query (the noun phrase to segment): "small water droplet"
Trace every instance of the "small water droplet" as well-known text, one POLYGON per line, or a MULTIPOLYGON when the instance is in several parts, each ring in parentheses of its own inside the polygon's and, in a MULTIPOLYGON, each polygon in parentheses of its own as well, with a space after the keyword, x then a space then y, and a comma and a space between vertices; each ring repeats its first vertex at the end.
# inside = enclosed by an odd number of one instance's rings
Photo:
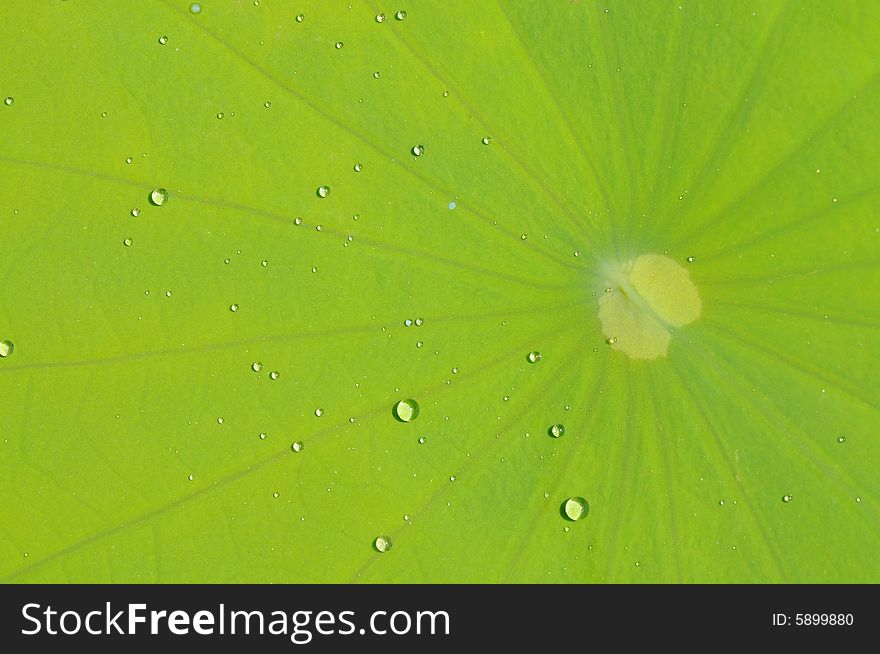
POLYGON ((425 444, 426 442, 426 437, 422 436, 420 438, 419 436, 418 443, 421 444, 425 444))
POLYGON ((378 13, 375 17, 375 21, 378 23, 383 23, 386 19, 386 15, 383 13, 378 13))
POLYGON ((372 76, 376 79, 378 79, 381 75, 382 74, 378 71, 375 71, 372 76))
POLYGON ((261 440, 265 440, 267 437, 268 436, 267 433, 263 432, 262 431, 259 435, 259 439, 261 440))
POLYGON ((502 398, 503 401, 506 402, 510 400, 510 396, 508 395, 504 395, 502 398))
POLYGON ((190 6, 190 10, 192 14, 197 14, 201 12, 201 7, 200 3, 192 3, 190 6))
POLYGON ((161 45, 165 45, 168 41, 168 37, 165 35, 163 35, 159 37, 158 41, 161 45))
POLYGON ((452 373, 454 374, 458 374, 460 372, 460 368, 456 367, 453 367, 452 369, 452 373))
POLYGON ((580 257, 581 255, 581 251, 577 250, 575 250, 573 254, 576 257, 580 257))
POLYGON ((376 537, 373 543, 373 547, 380 553, 385 553, 389 551, 392 547, 392 541, 390 537, 383 535, 376 537))
POLYGON ((269 376, 271 380, 277 380, 281 374, 277 371, 273 371, 269 373, 269 376))
POLYGON ((405 522, 409 522, 411 520, 411 516, 408 514, 404 514, 403 518, 405 522))
POLYGON ((413 320, 409 319, 405 319, 404 321, 404 325, 407 327, 412 326, 413 322, 413 320))
POLYGON ((133 217, 138 217, 140 214, 140 210, 137 208, 135 208, 131 210, 130 215, 133 217))
POLYGON ((551 496, 549 492, 545 492, 543 495, 543 496, 545 500, 549 500, 551 496))
POLYGON ((300 217, 298 217, 294 219, 294 224, 297 226, 301 226, 303 222, 303 219, 300 217))
POLYGON ((264 260, 261 261, 261 265, 262 267, 266 267, 269 265, 269 261, 264 259, 264 260))
POLYGON ((363 167, 361 163, 356 163, 355 165, 354 163, 353 170, 356 172, 361 172, 363 169, 363 167))
POLYGON ((695 256, 688 256, 686 259, 687 262, 692 263, 695 261, 695 256))
POLYGON ((450 483, 451 482, 455 482, 457 478, 455 475, 451 475, 449 478, 450 483))
POLYGON ((610 345, 614 345, 617 341, 617 337, 611 336, 613 337, 609 337, 605 340, 606 344, 610 345))
POLYGON ((562 437, 565 433, 565 429, 564 425, 560 424, 554 424, 549 428, 548 432, 552 437, 557 438, 562 437))
POLYGON ((842 435, 837 438, 837 442, 841 444, 846 442, 846 437, 842 435))
POLYGON ((14 98, 11 96, 4 98, 4 104, 7 106, 12 106, 14 103, 14 98))
POLYGON ((861 503, 862 500, 860 496, 857 496, 855 499, 856 503, 861 503))
POLYGON ((273 492, 273 498, 277 498, 279 497, 279 493, 277 492, 273 492))
POLYGON ((719 506, 723 507, 725 505, 725 501, 722 499, 723 500, 719 500, 719 506))
POLYGON ((442 95, 445 99, 445 97, 449 97, 450 92, 447 90, 445 90, 442 95))
POLYGON ((316 417, 320 417, 324 414, 324 410, 320 407, 315 409, 314 414, 316 417))
POLYGON ((451 201, 450 203, 449 201, 448 208, 449 210, 453 210, 455 209, 457 205, 455 201, 451 201))
POLYGON ((219 112, 216 114, 216 118, 218 119, 222 119, 224 118, 224 114, 223 112, 219 112))
POLYGON ((11 341, 7 340, 2 340, 0 343, 0 357, 5 358, 9 356, 13 353, 14 349, 14 345, 11 341))
POLYGON ((254 372, 259 372, 263 369, 263 365, 262 362, 256 361, 252 363, 251 368, 254 372))
POLYGON ((791 502, 793 498, 792 495, 788 494, 787 494, 782 497, 782 501, 785 503, 787 503, 791 502))
POLYGON ((304 15, 302 14, 300 14, 295 17, 296 22, 302 23, 304 19, 304 15))
POLYGON ((417 327, 422 326, 424 323, 424 319, 420 318, 416 318, 414 322, 417 327))
POLYGON ((422 155, 423 154, 425 150, 425 146, 420 144, 416 144, 418 145, 414 145, 411 149, 411 153, 415 156, 418 157, 422 155))
POLYGON ((320 225, 316 225, 316 231, 320 231, 319 232, 323 230, 323 226, 319 224, 320 225))
POLYGON ((343 46, 344 45, 343 42, 339 41, 340 42, 336 42, 334 47, 337 49, 341 49, 343 46))
POLYGON ((191 474, 186 478, 190 481, 193 481, 195 478, 196 477, 192 474, 191 474))
POLYGON ((422 348, 424 344, 424 342, 422 341, 417 341, 416 345, 418 349, 419 348, 422 348))
POLYGON ((133 162, 133 158, 131 157, 126 157, 125 162, 127 164, 132 164, 133 162))
POLYGON ((527 356, 527 360, 531 363, 536 363, 542 360, 542 354, 538 351, 531 351, 527 356))
POLYGON ((327 198, 330 193, 330 189, 328 185, 323 185, 318 188, 316 192, 318 197, 323 198, 327 198))
POLYGON ((409 422, 417 418, 420 410, 419 405, 414 399, 406 399, 398 401, 394 406, 393 411, 395 417, 402 422, 409 422))
POLYGON ((167 201, 169 197, 169 192, 164 188, 155 188, 150 194, 150 202, 155 206, 160 206, 164 205, 167 201))
POLYGON ((302 441, 294 441, 291 445, 291 450, 296 453, 298 453, 302 451, 304 447, 304 445, 302 441))
POLYGON ((264 107, 266 108, 270 108, 272 104, 270 100, 269 102, 268 100, 264 102, 264 107))
POLYGON ((230 313, 231 312, 237 312, 239 308, 239 305, 235 303, 234 303, 229 306, 230 313))
POLYGON ((489 145, 491 142, 492 141, 491 137, 487 136, 485 137, 483 137, 481 142, 482 142, 483 145, 489 145))
POLYGON ((408 13, 404 10, 400 10, 395 13, 395 19, 399 21, 401 21, 405 19, 408 13))
POLYGON ((528 236, 528 235, 524 233, 522 234, 521 235, 521 240, 527 240, 528 236))
POLYGON ((166 290, 165 295, 165 296, 170 298, 172 295, 172 291, 170 290, 166 290))
POLYGON ((217 419, 217 423, 222 425, 224 422, 224 418, 222 417, 218 417, 217 419))
POLYGON ((562 511, 566 518, 572 521, 578 521, 586 517, 589 512, 589 503, 582 497, 577 496, 568 498, 563 504, 562 511))
POLYGON ((125 247, 129 247, 131 246, 133 242, 131 238, 124 238, 123 243, 123 244, 125 247))

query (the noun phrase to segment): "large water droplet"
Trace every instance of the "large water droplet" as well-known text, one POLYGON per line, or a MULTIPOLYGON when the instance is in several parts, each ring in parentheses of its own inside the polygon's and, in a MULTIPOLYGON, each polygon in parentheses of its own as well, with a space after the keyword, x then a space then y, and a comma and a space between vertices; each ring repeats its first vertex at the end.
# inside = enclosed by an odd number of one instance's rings
POLYGON ((527 360, 531 363, 538 363, 542 358, 542 354, 538 351, 531 351, 527 356, 527 360))
POLYGON ((570 497, 562 504, 562 512, 567 519, 573 521, 577 521, 586 517, 589 511, 589 504, 584 498, 579 496, 577 497, 570 497))
POLYGON ((155 206, 161 206, 167 201, 169 196, 169 192, 164 188, 155 188, 150 194, 150 202, 155 206))
POLYGON ((323 198, 327 198, 330 193, 330 189, 328 185, 323 185, 318 188, 316 192, 318 197, 323 198))
POLYGON ((379 535, 381 536, 376 537, 373 543, 374 549, 380 553, 384 553, 390 550, 392 546, 392 541, 390 537, 383 535, 379 535))
POLYGON ((562 437, 565 433, 565 429, 564 425, 560 424, 554 424, 549 428, 548 432, 552 437, 557 438, 562 437))
POLYGON ((419 405, 415 400, 411 399, 399 400, 394 406, 393 411, 395 417, 402 422, 409 422, 416 419, 419 414, 419 405))
POLYGON ((11 341, 7 340, 2 340, 0 343, 0 357, 5 358, 12 354, 14 349, 14 345, 11 341))

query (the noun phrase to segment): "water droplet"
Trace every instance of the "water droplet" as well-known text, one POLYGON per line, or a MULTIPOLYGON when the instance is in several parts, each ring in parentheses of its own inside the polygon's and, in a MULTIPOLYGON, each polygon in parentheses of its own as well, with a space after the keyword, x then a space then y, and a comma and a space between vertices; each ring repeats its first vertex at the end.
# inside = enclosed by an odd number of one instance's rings
POLYGON ((411 319, 405 319, 404 321, 404 325, 407 327, 412 326, 413 322, 411 319))
POLYGON ((416 318, 414 322, 417 327, 421 326, 424 324, 424 320, 421 318, 416 318))
POLYGON ((259 439, 261 440, 265 440, 266 439, 268 435, 264 432, 261 432, 259 435, 259 439))
POLYGON ((378 23, 383 23, 386 19, 386 15, 383 13, 378 13, 375 17, 375 21, 378 23))
POLYGON ((269 373, 269 376, 271 380, 277 380, 281 374, 277 371, 273 371, 269 373))
POLYGON ((224 114, 223 112, 219 112, 216 114, 216 118, 218 119, 222 119, 224 118, 224 114))
POLYGON ((527 234, 523 233, 520 238, 524 241, 525 240, 527 240, 528 236, 527 234))
POLYGON ((303 222, 303 219, 300 217, 298 217, 294 219, 294 224, 297 226, 301 226, 303 222))
POLYGON ((314 414, 316 417, 320 417, 324 414, 324 410, 320 407, 315 409, 314 414))
POLYGON ((14 349, 14 345, 11 341, 7 340, 2 340, 0 343, 0 357, 5 358, 12 354, 14 349))
POLYGON ((356 172, 361 172, 363 168, 362 164, 360 163, 356 163, 355 165, 354 163, 353 170, 356 172))
POLYGON ((536 363, 542 360, 542 354, 538 351, 531 351, 527 356, 527 360, 531 363, 536 363))
POLYGON ((191 474, 186 478, 190 481, 193 481, 195 478, 196 477, 192 474, 191 474))
POLYGON ((393 411, 395 417, 402 422, 409 422, 416 419, 419 414, 419 405, 415 400, 411 399, 399 400, 394 406, 393 411))
POLYGON ((376 537, 373 543, 373 547, 380 553, 384 553, 390 550, 392 546, 392 542, 391 538, 387 536, 382 535, 377 537, 376 537))
POLYGON ((695 261, 695 256, 688 256, 686 259, 687 262, 692 263, 695 261))
POLYGON ((222 425, 224 422, 224 418, 222 417, 218 417, 217 419, 217 423, 222 425))
POLYGON ((323 198, 329 197, 330 190, 329 186, 325 185, 319 186, 316 192, 318 197, 323 198))
POLYGON ((270 100, 269 102, 268 100, 264 102, 264 107, 266 108, 270 108, 272 104, 270 100))
POLYGON ((10 96, 5 98, 4 103, 7 106, 12 106, 14 102, 14 98, 10 96))
POLYGON ((558 438, 564 435, 566 430, 563 424, 555 424, 550 427, 548 431, 549 435, 555 438, 558 438))
POLYGON ((190 6, 190 10, 192 14, 197 14, 201 12, 201 7, 200 3, 192 3, 190 6))
POLYGON ((420 438, 419 436, 418 443, 421 444, 425 444, 426 442, 426 437, 422 436, 420 438))
POLYGON ((254 372, 259 372, 263 369, 263 365, 262 362, 256 361, 252 363, 251 368, 254 372))
POLYGON ((719 506, 723 507, 725 505, 725 501, 722 499, 723 500, 719 500, 719 506))
POLYGON ((411 520, 411 516, 408 514, 404 514, 403 518, 405 522, 409 522, 411 520))
POLYGON ((862 500, 860 496, 857 496, 855 499, 856 503, 861 503, 862 500))
POLYGON ((407 12, 403 10, 400 10, 395 13, 395 19, 399 21, 401 21, 405 19, 407 15, 407 12))
POLYGON ((273 498, 277 498, 279 497, 279 493, 277 492, 273 492, 273 498))
POLYGON ((125 247, 129 247, 131 246, 133 242, 131 238, 124 238, 123 243, 123 244, 125 247))
POLYGON ((262 260, 261 262, 261 266, 263 267, 267 267, 269 265, 269 261, 267 260, 262 260))
POLYGON ((296 453, 298 453, 302 451, 304 447, 304 445, 302 441, 294 441, 291 446, 291 450, 296 453))
POLYGON ((168 37, 164 35, 159 37, 158 42, 162 45, 163 45, 167 44, 168 40, 168 37))
POLYGON ((335 43, 335 47, 336 49, 340 49, 342 48, 344 44, 340 41, 335 43))
POLYGON ((133 217, 138 217, 140 214, 140 210, 137 208, 135 208, 131 210, 130 215, 133 217))
POLYGON ((172 295, 172 291, 170 290, 166 290, 165 295, 167 297, 171 297, 172 295))
POLYGON ((373 73, 373 77, 376 79, 378 79, 381 75, 382 74, 378 71, 376 71, 373 73))
POLYGON ((418 348, 422 348, 424 344, 423 341, 417 341, 416 345, 417 347, 418 348))
POLYGON ((169 192, 164 188, 155 188, 150 194, 150 201, 153 205, 157 206, 161 206, 167 201, 169 196, 169 192))
POLYGON ((296 22, 300 22, 299 23, 303 22, 304 18, 304 14, 300 14, 295 17, 296 22))
POLYGON ((237 312, 239 308, 239 305, 235 303, 234 303, 230 305, 229 310, 232 312, 237 312))
POLYGON ((792 495, 788 494, 787 494, 782 497, 782 501, 785 503, 787 503, 791 502, 793 498, 792 495))
POLYGON ((450 210, 454 210, 455 209, 457 205, 455 201, 451 201, 448 205, 448 209, 450 210))
POLYGON ((457 478, 455 475, 451 475, 449 478, 450 483, 451 482, 455 482, 457 478))
POLYGON ((445 99, 445 97, 449 97, 450 92, 447 90, 445 90, 442 95, 445 99))
POLYGON ((418 145, 414 145, 411 149, 411 153, 415 156, 418 157, 422 155, 423 154, 425 150, 425 146, 420 144, 416 144, 418 145))
POLYGON ((133 158, 131 157, 126 157, 125 162, 127 164, 132 164, 133 162, 133 158))
POLYGON ((842 444, 846 442, 846 437, 841 435, 837 438, 837 442, 842 444))
POLYGON ((491 142, 492 141, 491 137, 487 136, 485 137, 483 137, 481 142, 482 142, 483 145, 489 145, 491 142))
POLYGON ((562 512, 567 519, 573 521, 577 521, 586 517, 589 511, 589 504, 583 497, 575 496, 567 499, 562 506, 562 512))
POLYGON ((576 257, 580 257, 581 255, 581 251, 577 250, 575 250, 573 254, 576 257))
POLYGON ((617 341, 617 337, 611 336, 613 337, 609 337, 605 340, 606 344, 610 345, 614 345, 617 341))
POLYGON ((312 273, 316 273, 318 269, 317 267, 312 267, 311 270, 312 273))

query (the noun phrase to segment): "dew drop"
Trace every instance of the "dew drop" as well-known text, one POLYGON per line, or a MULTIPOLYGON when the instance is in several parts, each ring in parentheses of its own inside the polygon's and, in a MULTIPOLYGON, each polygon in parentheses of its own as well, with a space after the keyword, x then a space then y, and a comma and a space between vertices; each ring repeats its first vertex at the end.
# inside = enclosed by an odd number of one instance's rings
POLYGON ((261 432, 259 435, 259 439, 261 440, 265 440, 266 439, 268 435, 264 432, 261 432))
POLYGON ((316 231, 320 231, 319 232, 323 230, 323 226, 319 224, 320 225, 316 225, 316 231))
POLYGON ((416 345, 417 347, 418 348, 422 348, 424 344, 423 341, 417 341, 416 345))
POLYGON ((449 201, 448 208, 449 210, 453 210, 455 209, 457 205, 455 201, 451 201, 450 203, 449 201))
POLYGON ((392 547, 392 542, 391 538, 387 536, 382 535, 375 538, 373 545, 374 549, 380 553, 385 553, 389 551, 392 547))
POLYGON ((408 327, 411 326, 412 326, 413 322, 411 319, 405 319, 404 322, 404 326, 408 327))
POLYGON ((510 396, 508 395, 504 395, 502 398, 502 399, 504 402, 508 402, 510 400, 510 396))
POLYGON ((239 308, 239 305, 235 303, 234 303, 229 306, 230 313, 231 312, 237 312, 239 308))
POLYGON ((695 256, 688 256, 686 259, 687 262, 692 263, 695 261, 695 256))
POLYGON ((303 219, 300 217, 298 217, 294 219, 294 224, 297 226, 301 226, 303 222, 303 219))
POLYGON ((269 373, 269 376, 271 380, 276 380, 280 377, 280 373, 277 371, 273 371, 269 373))
POLYGON ((224 422, 224 418, 220 417, 217 418, 217 423, 222 425, 224 422))
POLYGON ((267 260, 262 260, 261 262, 261 266, 263 267, 267 267, 269 265, 269 261, 267 260))
POLYGON ((167 201, 169 196, 169 192, 164 188, 155 188, 150 194, 150 202, 155 206, 160 206, 164 205, 167 201))
POLYGON ((418 327, 423 325, 424 324, 424 320, 421 318, 416 318, 414 322, 414 324, 418 327))
POLYGON ((564 425, 560 424, 555 424, 550 427, 548 431, 549 435, 555 438, 559 438, 565 434, 565 429, 564 425))
POLYGON ((481 142, 482 142, 483 145, 489 145, 491 142, 492 141, 491 137, 487 136, 485 137, 483 137, 481 142))
POLYGON ((259 372, 263 369, 263 365, 262 362, 256 361, 252 363, 251 368, 254 372, 259 372))
POLYGON ((407 15, 407 12, 403 10, 400 10, 395 13, 395 19, 399 21, 401 21, 405 19, 407 15))
POLYGON ((131 246, 133 242, 131 238, 124 238, 123 243, 123 244, 125 247, 129 247, 131 246))
POLYGON ((169 38, 165 35, 162 36, 160 36, 158 40, 159 44, 163 45, 167 44, 169 38))
POLYGON ((269 102, 268 100, 264 102, 264 107, 266 108, 270 108, 272 104, 270 100, 269 102))
POLYGON ((384 13, 380 13, 375 16, 375 20, 377 23, 381 23, 385 21, 386 20, 386 16, 384 13))
POLYGON ((302 23, 304 19, 304 15, 302 14, 300 14, 295 17, 296 22, 301 23, 302 23))
POLYGON ((193 481, 195 478, 196 477, 192 474, 191 474, 186 478, 190 481, 193 481))
POLYGON ((449 93, 450 94, 448 90, 445 90, 442 95, 444 97, 449 97, 449 93))
POLYGON ((449 478, 450 483, 451 482, 455 482, 457 478, 455 475, 451 475, 449 478))
POLYGON ((298 453, 302 451, 304 447, 304 445, 302 441, 294 441, 291 445, 291 450, 296 453, 298 453))
POLYGON ((277 498, 279 497, 279 493, 277 492, 273 492, 273 498, 277 498))
POLYGON ((201 7, 200 3, 192 3, 190 6, 190 10, 192 14, 197 14, 201 12, 201 7))
POLYGON ((420 144, 416 144, 418 145, 414 145, 411 149, 411 153, 415 156, 418 157, 422 155, 423 154, 425 150, 425 146, 420 144))
POLYGON ((528 362, 532 363, 536 363, 542 360, 542 354, 538 351, 531 351, 527 356, 528 362))
POLYGON ((421 444, 425 444, 426 442, 426 437, 422 436, 420 438, 419 436, 418 443, 421 444))
POLYGON ((7 106, 12 106, 14 103, 14 98, 11 96, 4 98, 4 104, 7 106))
POLYGON ((454 374, 458 374, 460 372, 460 368, 456 367, 453 367, 452 369, 452 373, 454 374))
POLYGON ((568 498, 563 504, 562 511, 567 520, 577 521, 586 517, 589 512, 589 503, 582 497, 577 496, 568 498))
POLYGON ((140 210, 137 208, 133 208, 130 213, 132 217, 138 217, 140 214, 140 210))
POLYGON ((361 172, 363 168, 362 164, 360 163, 356 163, 355 165, 354 163, 353 170, 356 172, 361 172))
POLYGON ((782 497, 782 501, 785 503, 788 503, 792 501, 792 495, 788 494, 787 494, 782 497))
POLYGON ((13 353, 14 349, 14 345, 11 341, 7 340, 2 340, 0 343, 0 358, 5 358, 9 356, 13 353))
POLYGON ((611 336, 613 337, 608 337, 605 341, 606 344, 610 345, 614 345, 617 341, 617 337, 611 336))
POLYGON ((320 407, 315 409, 314 414, 316 417, 320 417, 324 414, 324 410, 320 407))
POLYGON ((846 437, 841 435, 837 438, 837 442, 841 444, 845 443, 846 441, 846 437))
POLYGON ((219 112, 216 114, 216 118, 218 119, 222 119, 224 118, 224 114, 223 112, 219 112))
POLYGON ((398 401, 394 406, 393 411, 395 417, 402 422, 409 422, 416 419, 419 414, 419 404, 413 399, 406 399, 398 401))
POLYGON ((131 157, 126 157, 125 162, 127 164, 132 164, 133 162, 133 158, 131 157))
POLYGON ((329 197, 330 190, 329 186, 325 185, 319 186, 316 192, 318 197, 323 198, 329 197))
POLYGON ((340 42, 336 42, 334 47, 337 49, 341 49, 343 46, 344 45, 343 42, 339 41, 340 42))
POLYGON ((378 79, 381 75, 382 74, 378 71, 376 71, 373 73, 373 77, 376 79, 378 79))

